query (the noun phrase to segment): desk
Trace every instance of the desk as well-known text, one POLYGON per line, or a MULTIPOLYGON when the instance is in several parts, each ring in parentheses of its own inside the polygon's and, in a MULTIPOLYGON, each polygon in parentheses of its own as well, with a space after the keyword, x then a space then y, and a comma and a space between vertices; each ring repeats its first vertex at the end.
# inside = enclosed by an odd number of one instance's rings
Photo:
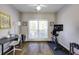
POLYGON ((4 44, 8 42, 15 41, 13 40, 18 39, 18 36, 16 36, 14 37, 7 38, 5 37, 0 39, 0 44, 2 47, 1 51, 2 49, 2 55, 4 55, 4 44))

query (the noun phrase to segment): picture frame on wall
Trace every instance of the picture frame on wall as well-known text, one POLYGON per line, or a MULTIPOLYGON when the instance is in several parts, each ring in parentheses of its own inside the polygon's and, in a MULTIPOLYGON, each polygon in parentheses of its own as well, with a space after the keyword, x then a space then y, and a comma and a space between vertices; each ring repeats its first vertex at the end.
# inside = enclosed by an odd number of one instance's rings
POLYGON ((22 24, 22 26, 27 26, 27 24, 28 22, 23 21, 22 24))
POLYGON ((54 24, 54 22, 50 22, 50 26, 53 26, 54 24))
POLYGON ((0 29, 6 29, 11 28, 11 20, 10 16, 2 12, 0 12, 0 29))

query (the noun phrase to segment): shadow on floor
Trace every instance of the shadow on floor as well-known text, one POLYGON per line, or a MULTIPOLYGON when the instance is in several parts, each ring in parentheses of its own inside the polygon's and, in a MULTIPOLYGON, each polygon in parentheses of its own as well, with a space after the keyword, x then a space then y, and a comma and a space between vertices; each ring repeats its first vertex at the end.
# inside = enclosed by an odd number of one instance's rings
POLYGON ((69 55, 69 53, 65 48, 60 45, 58 45, 58 47, 55 51, 56 45, 53 41, 49 42, 48 43, 50 47, 53 51, 55 55, 69 55))

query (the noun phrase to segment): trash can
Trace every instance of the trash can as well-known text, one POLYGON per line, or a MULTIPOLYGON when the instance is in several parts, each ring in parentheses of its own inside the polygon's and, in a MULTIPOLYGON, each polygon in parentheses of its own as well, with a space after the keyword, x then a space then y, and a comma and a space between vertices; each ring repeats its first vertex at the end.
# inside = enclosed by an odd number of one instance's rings
POLYGON ((22 41, 23 42, 24 42, 26 38, 26 35, 22 34, 21 33, 22 41))

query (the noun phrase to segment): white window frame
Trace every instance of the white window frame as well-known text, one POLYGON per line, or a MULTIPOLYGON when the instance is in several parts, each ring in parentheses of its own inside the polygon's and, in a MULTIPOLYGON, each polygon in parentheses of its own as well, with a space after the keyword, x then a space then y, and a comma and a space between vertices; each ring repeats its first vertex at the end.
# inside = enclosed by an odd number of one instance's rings
MULTIPOLYGON (((36 38, 30 38, 29 35, 29 25, 30 27, 29 22, 32 21, 39 21, 37 22, 42 21, 47 21, 47 25, 48 23, 48 21, 46 20, 30 20, 28 23, 28 38, 32 40, 33 39, 48 39, 48 24, 47 27, 47 38, 38 38, 40 37, 36 38)), ((38 37, 39 35, 39 22, 38 24, 38 37)))

